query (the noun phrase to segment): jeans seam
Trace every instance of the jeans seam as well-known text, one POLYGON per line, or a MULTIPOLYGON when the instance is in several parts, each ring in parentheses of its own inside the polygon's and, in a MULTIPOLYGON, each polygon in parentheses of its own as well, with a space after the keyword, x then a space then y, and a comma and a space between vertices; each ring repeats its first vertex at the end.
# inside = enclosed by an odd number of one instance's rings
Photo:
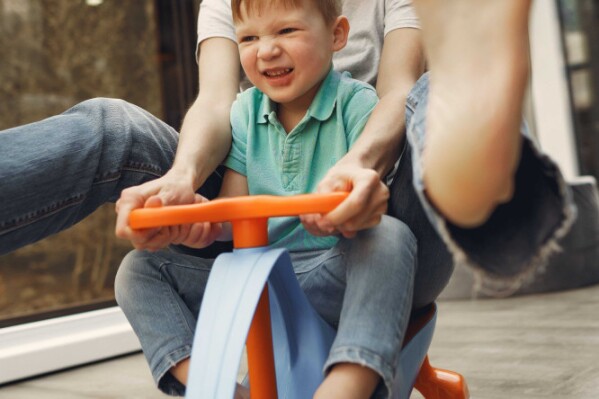
POLYGON ((416 101, 413 97, 409 95, 406 99, 406 108, 408 108, 412 113, 412 115, 415 111, 417 102, 416 101), (412 104, 413 103, 415 104, 412 104))
POLYGON ((121 169, 126 170, 142 172, 147 172, 155 174, 159 176, 163 174, 164 172, 161 167, 155 165, 142 162, 129 162, 121 169))
MULTIPOLYGON (((329 270, 328 269, 326 270, 330 278, 337 282, 337 283, 342 285, 345 286, 347 285, 347 281, 340 280, 337 276, 329 270)), ((345 260, 345 252, 340 250, 337 256, 341 257, 342 264, 345 260)), ((346 277, 347 280, 347 267, 345 264, 344 266, 346 277)), ((322 263, 321 265, 318 266, 322 266, 322 263)))
MULTIPOLYGON (((85 194, 77 194, 64 200, 54 202, 46 206, 28 213, 23 216, 16 217, 5 222, 0 222, 0 235, 3 235, 36 222, 70 207, 78 205, 85 201, 87 197, 85 194)), ((122 175, 122 171, 145 173, 151 174, 156 177, 162 176, 162 172, 161 168, 150 164, 134 162, 130 163, 119 171, 108 172, 95 176, 92 185, 103 184, 120 179, 122 175)))
POLYGON ((85 200, 86 196, 83 194, 78 194, 71 197, 66 200, 55 202, 43 208, 30 212, 24 216, 21 216, 5 222, 0 222, 0 235, 9 233, 15 230, 33 223, 38 220, 45 218, 61 211, 64 209, 80 204, 85 200))
POLYGON ((163 270, 169 265, 173 264, 170 262, 166 261, 162 262, 158 268, 159 272, 160 280, 166 284, 163 288, 165 292, 165 297, 173 298, 173 301, 166 301, 171 309, 171 314, 177 314, 177 320, 179 321, 180 327, 184 328, 189 334, 193 336, 194 332, 193 328, 189 324, 186 318, 183 313, 183 310, 179 304, 175 299, 174 301, 175 293, 171 283, 165 280, 163 270), (185 321, 181 323, 181 319, 185 321))
MULTIPOLYGON (((294 272, 297 276, 312 272, 315 269, 322 266, 323 263, 332 259, 343 255, 342 251, 333 252, 332 254, 329 250, 324 253, 320 255, 315 259, 310 260, 315 264, 308 269, 302 269, 298 271, 294 268, 294 272)), ((294 263, 292 259, 292 264, 294 263)))
POLYGON ((173 262, 169 260, 170 261, 166 261, 162 264, 161 265, 159 269, 161 272, 161 277, 162 275, 162 269, 168 265, 175 267, 191 270, 198 270, 210 272, 211 271, 211 267, 193 267, 176 263, 173 262))
POLYGON ((123 172, 129 172, 142 173, 149 174, 155 177, 160 177, 164 174, 163 169, 159 167, 154 165, 144 163, 134 162, 135 163, 130 163, 123 167, 119 170, 110 171, 99 174, 95 176, 92 184, 100 184, 117 180, 122 176, 123 172))

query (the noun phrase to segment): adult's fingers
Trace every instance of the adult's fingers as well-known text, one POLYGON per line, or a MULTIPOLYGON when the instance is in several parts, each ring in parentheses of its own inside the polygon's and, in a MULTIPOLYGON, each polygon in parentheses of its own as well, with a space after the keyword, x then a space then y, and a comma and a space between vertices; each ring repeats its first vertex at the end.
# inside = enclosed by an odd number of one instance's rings
MULTIPOLYGON (((380 217, 386 212, 389 195, 389 190, 380 180, 377 174, 373 171, 362 169, 347 177, 352 180, 352 190, 346 199, 337 207, 326 215, 321 223, 328 223, 336 227, 341 231, 357 231, 362 229, 371 227, 380 221, 380 217)), ((319 225, 323 228, 323 224, 319 225)))
POLYGON ((122 191, 121 195, 116 204, 117 217, 115 231, 117 237, 130 240, 134 243, 143 241, 143 237, 152 235, 151 229, 143 230, 134 230, 129 227, 129 215, 132 210, 144 207, 147 201, 157 190, 156 186, 153 181, 137 186, 128 188, 122 191))

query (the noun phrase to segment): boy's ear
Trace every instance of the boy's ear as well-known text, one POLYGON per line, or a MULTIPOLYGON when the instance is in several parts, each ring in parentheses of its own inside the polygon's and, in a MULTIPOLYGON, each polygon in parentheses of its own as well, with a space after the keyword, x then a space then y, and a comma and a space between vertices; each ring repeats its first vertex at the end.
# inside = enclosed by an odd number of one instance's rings
POLYGON ((348 18, 344 16, 340 16, 336 18, 333 27, 333 33, 334 37, 333 46, 333 51, 338 51, 344 48, 348 40, 349 28, 350 30, 348 18))

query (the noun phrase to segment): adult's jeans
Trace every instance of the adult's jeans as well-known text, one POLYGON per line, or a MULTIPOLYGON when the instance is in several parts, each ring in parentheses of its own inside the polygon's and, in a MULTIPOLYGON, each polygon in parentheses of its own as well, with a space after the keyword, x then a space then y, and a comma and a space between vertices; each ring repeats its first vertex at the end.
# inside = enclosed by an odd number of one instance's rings
POLYGON ((140 184, 163 175, 171 166, 177 144, 178 134, 174 129, 137 106, 120 100, 99 98, 80 103, 62 114, 34 123, 17 127, 0 132, 0 255, 61 231, 82 220, 102 204, 116 201, 124 188, 140 184))
MULTIPOLYGON (((178 134, 176 130, 141 108, 122 100, 99 98, 80 103, 62 114, 37 122, 13 128, 0 132, 0 251, 1 255, 59 232, 81 221, 104 203, 117 201, 123 189, 140 184, 164 175, 171 168, 178 141, 178 134)), ((220 187, 220 173, 215 173, 209 178, 200 191, 206 197, 215 198, 220 187)), ((202 254, 217 253, 228 245, 218 245, 212 250, 205 250, 202 254)))

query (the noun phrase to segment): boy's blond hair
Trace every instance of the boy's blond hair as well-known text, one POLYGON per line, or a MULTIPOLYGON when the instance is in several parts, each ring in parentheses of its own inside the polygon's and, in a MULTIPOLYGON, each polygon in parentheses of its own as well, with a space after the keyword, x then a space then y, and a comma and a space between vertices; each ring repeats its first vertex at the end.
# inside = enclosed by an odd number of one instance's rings
POLYGON ((320 11, 326 23, 332 23, 337 17, 341 15, 341 0, 231 0, 231 5, 233 20, 234 22, 238 22, 242 21, 241 13, 242 7, 248 15, 251 12, 259 12, 264 9, 273 5, 283 5, 284 7, 295 8, 301 7, 305 1, 312 1, 320 11))

